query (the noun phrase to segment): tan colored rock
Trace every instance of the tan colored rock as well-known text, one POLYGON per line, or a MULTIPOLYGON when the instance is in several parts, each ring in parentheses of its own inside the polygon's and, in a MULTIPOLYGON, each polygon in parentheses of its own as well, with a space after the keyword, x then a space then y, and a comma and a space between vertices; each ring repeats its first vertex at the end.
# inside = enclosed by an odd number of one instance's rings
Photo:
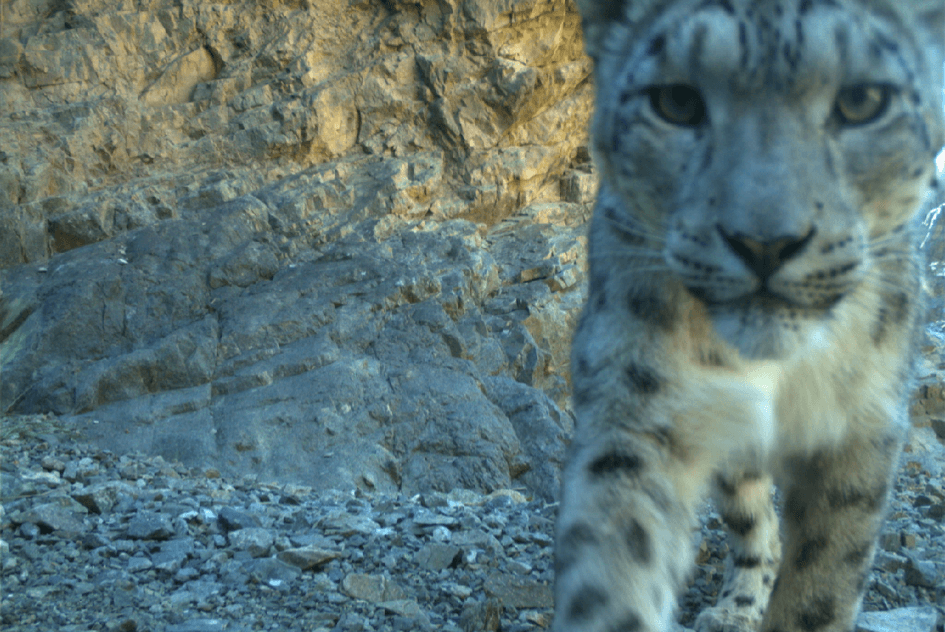
MULTIPOLYGON (((222 168, 246 170, 266 183, 303 168, 370 155, 404 159, 417 152, 439 152, 442 167, 436 180, 378 207, 406 218, 430 211, 438 218, 465 217, 491 225, 531 202, 559 200, 559 180, 583 144, 591 100, 585 84, 591 68, 582 53, 577 14, 566 0, 498 3, 433 0, 402 5, 358 1, 341 12, 333 1, 210 4, 156 0, 146 8, 120 0, 86 0, 73 4, 70 12, 50 12, 46 0, 18 0, 8 8, 0 39, 0 103, 15 116, 0 125, 0 146, 10 158, 0 162, 0 199, 16 207, 60 195, 71 207, 48 212, 42 204, 32 212, 55 222, 39 248, 34 230, 22 213, 0 238, 17 246, 3 255, 0 265, 35 260, 139 225, 97 221, 97 230, 78 226, 93 219, 87 210, 89 191, 97 191, 98 204, 122 206, 116 186, 130 182, 159 181, 158 189, 182 186, 183 177, 199 180, 222 168)), ((160 196, 161 212, 134 214, 146 223, 176 216, 172 193, 160 196)))
POLYGON ((213 80, 216 76, 216 64, 210 52, 205 48, 201 47, 172 61, 164 70, 160 76, 142 95, 142 100, 147 106, 154 107, 181 104, 190 101, 195 89, 198 84, 213 80))
POLYGON ((303 570, 308 570, 317 567, 342 556, 342 552, 334 550, 325 549, 314 545, 309 545, 302 547, 289 549, 281 551, 277 554, 278 559, 286 563, 297 567, 303 570))

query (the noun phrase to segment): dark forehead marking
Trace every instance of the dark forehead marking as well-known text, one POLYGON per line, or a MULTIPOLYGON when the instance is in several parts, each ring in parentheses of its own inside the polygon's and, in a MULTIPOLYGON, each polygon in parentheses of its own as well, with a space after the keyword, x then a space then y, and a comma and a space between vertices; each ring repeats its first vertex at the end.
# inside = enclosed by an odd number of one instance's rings
POLYGON ((708 28, 705 24, 700 24, 695 30, 692 37, 692 45, 690 49, 690 53, 688 63, 691 71, 693 75, 698 75, 700 71, 708 28))
POLYGON ((841 64, 848 64, 850 56, 849 51, 849 40, 847 32, 845 28, 838 26, 834 32, 834 40, 836 48, 841 64))
POLYGON ((877 51, 894 59, 903 72, 907 83, 911 84, 915 84, 915 73, 912 63, 906 60, 903 51, 898 42, 891 38, 885 33, 875 30, 872 33, 873 42, 872 46, 875 46, 877 51))
POLYGON ((731 15, 735 15, 736 12, 734 7, 729 0, 706 0, 695 9, 699 11, 706 9, 718 8, 731 15))
POLYGON ((647 52, 647 56, 659 56, 663 53, 665 46, 666 38, 664 34, 660 33, 651 40, 647 52))
POLYGON ((820 7, 828 7, 836 9, 841 8, 841 5, 835 0, 802 0, 798 7, 798 14, 802 17, 814 9, 820 7))
POLYGON ((805 39, 803 26, 803 22, 799 19, 794 21, 795 33, 795 38, 798 48, 802 47, 805 39))
POLYGON ((750 57, 750 51, 748 37, 748 29, 744 20, 739 20, 739 45, 741 49, 739 64, 741 68, 745 68, 748 66, 750 57))
POLYGON ((602 21, 611 22, 622 22, 625 18, 625 14, 626 0, 614 0, 602 4, 599 10, 602 21))

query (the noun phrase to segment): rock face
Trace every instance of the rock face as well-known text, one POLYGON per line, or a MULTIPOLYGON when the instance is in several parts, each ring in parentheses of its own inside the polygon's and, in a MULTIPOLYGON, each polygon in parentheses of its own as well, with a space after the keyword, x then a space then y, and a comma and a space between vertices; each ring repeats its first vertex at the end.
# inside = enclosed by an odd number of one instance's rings
POLYGON ((322 487, 415 491, 521 486, 542 497, 552 498, 571 418, 566 410, 568 338, 582 297, 583 225, 594 188, 585 145, 590 93, 577 16, 569 1, 311 1, 211 3, 163 0, 15 0, 4 5, 0 30, 0 288, 0 412, 54 413, 104 447, 145 452, 322 487))
MULTIPOLYGON (((52 414, 102 447, 159 454, 191 464, 327 488, 414 492, 520 487, 541 498, 552 499, 572 419, 567 407, 568 340, 583 297, 584 225, 596 185, 587 154, 585 129, 591 108, 590 63, 583 55, 578 16, 570 0, 310 0, 206 2, 183 0, 9 0, 0 11, 0 414, 52 414)), ((941 251, 941 223, 929 242, 941 251)))

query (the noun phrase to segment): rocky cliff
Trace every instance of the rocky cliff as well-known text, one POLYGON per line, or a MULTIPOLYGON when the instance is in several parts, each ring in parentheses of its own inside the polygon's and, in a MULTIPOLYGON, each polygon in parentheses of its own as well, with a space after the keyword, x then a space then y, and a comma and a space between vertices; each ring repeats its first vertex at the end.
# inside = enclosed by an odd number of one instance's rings
MULTIPOLYGON (((200 465, 325 488, 418 491, 519 487, 551 499, 572 421, 567 406, 568 338, 583 297, 584 224, 595 187, 584 133, 591 106, 589 61, 583 56, 578 17, 570 0, 295 0, 197 2, 193 0, 11 0, 0 5, 0 414, 50 414, 88 440, 118 451, 137 450, 200 465)), ((926 380, 928 410, 937 410, 942 385, 926 380)), ((929 242, 942 249, 941 227, 929 242)))
POLYGON ((16 0, 4 3, 0 44, 0 255, 2 290, 0 410, 9 413, 51 413, 104 447, 148 453, 325 487, 417 490, 522 486, 550 498, 571 420, 566 410, 567 340, 581 297, 584 222, 594 186, 584 142, 591 95, 576 13, 567 1, 339 1, 209 2, 161 0, 16 0))

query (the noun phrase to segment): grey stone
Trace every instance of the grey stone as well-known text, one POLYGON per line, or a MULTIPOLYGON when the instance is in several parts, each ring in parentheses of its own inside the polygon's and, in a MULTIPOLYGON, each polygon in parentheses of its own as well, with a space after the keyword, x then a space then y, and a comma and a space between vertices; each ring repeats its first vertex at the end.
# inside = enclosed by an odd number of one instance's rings
POLYGON ((126 568, 129 572, 134 573, 150 569, 154 567, 154 563, 146 557, 142 556, 134 556, 128 560, 126 568))
POLYGON ((83 546, 88 549, 95 549, 107 546, 112 543, 107 534, 97 533, 87 533, 80 538, 80 541, 83 546))
POLYGON ((128 523, 125 533, 127 537, 140 540, 164 540, 170 537, 174 534, 174 529, 169 517, 162 514, 147 511, 143 511, 136 514, 128 523))
POLYGON ((415 601, 411 599, 400 599, 402 600, 386 601, 378 603, 377 605, 387 611, 401 616, 415 618, 421 616, 421 610, 419 604, 415 601))
POLYGON ((573 430, 573 421, 570 415, 560 409, 554 401, 542 392, 503 376, 496 376, 483 380, 491 401, 495 402, 510 421, 521 443, 523 452, 517 466, 522 469, 516 478, 542 498, 556 498, 560 484, 559 474, 563 466, 563 453, 573 430))
POLYGON ((78 535, 83 533, 88 529, 84 519, 88 512, 85 507, 68 497, 60 497, 52 501, 35 505, 22 516, 21 521, 27 523, 32 523, 38 526, 41 531, 56 531, 72 533, 78 535))
POLYGON ((501 553, 503 549, 502 545, 496 537, 478 528, 466 530, 460 530, 452 537, 452 543, 466 550, 475 549, 479 549, 487 552, 491 555, 496 555, 501 553))
POLYGON ((223 529, 229 531, 260 526, 260 521, 255 515, 229 507, 223 507, 218 514, 218 521, 223 529))
POLYGON ((278 590, 290 590, 294 581, 301 575, 301 569, 293 565, 287 564, 275 558, 254 559, 249 566, 249 574, 256 582, 278 590))
POLYGON ((41 534, 41 530, 39 526, 31 522, 23 522, 19 527, 18 532, 20 536, 28 540, 34 539, 41 534))
POLYGON ((161 546, 161 550, 151 554, 151 561, 156 569, 169 574, 177 573, 188 558, 194 551, 194 544, 192 540, 187 538, 180 538, 163 542, 161 546))
POLYGON ((180 604, 187 603, 204 603, 209 597, 219 594, 223 589, 223 585, 218 582, 202 580, 188 581, 179 589, 172 594, 170 598, 172 603, 180 604))
POLYGON ((303 547, 287 549, 277 554, 278 559, 286 563, 297 567, 303 570, 310 570, 325 563, 341 556, 341 552, 332 550, 328 550, 312 545, 303 547))
POLYGON ((130 486, 122 482, 111 482, 92 485, 73 494, 73 498, 92 512, 98 514, 108 513, 118 501, 119 494, 129 494, 131 490, 130 486))
POLYGON ((441 514, 437 512, 420 509, 413 515, 413 520, 417 525, 426 526, 450 526, 458 524, 456 518, 441 514))
POLYGON ((48 456, 47 456, 42 459, 41 463, 42 469, 49 471, 55 471, 61 474, 65 469, 65 463, 58 459, 48 456))
POLYGON ((383 575, 356 573, 350 573, 344 577, 341 586, 343 592, 351 597, 374 603, 397 601, 405 599, 406 595, 402 588, 383 575))
POLYGON ((905 566, 905 579, 908 584, 915 586, 920 586, 926 588, 934 588, 945 584, 945 563, 916 559, 915 556, 910 555, 905 566))
MULTIPOLYGON (((898 570, 907 566, 908 560, 906 557, 885 551, 878 552, 874 561, 874 565, 891 572, 895 572, 898 570)), ((898 534, 897 536, 897 550, 898 548, 898 534)))
POLYGON ((229 532, 228 539, 231 546, 238 550, 247 552, 254 558, 263 557, 268 555, 274 543, 275 538, 273 532, 268 529, 256 527, 250 527, 236 530, 229 532))
POLYGON ((488 596, 498 599, 505 607, 520 608, 541 608, 550 607, 553 603, 552 589, 548 584, 540 583, 531 579, 505 573, 491 573, 485 583, 485 591, 488 596))
POLYGON ((448 568, 458 562, 461 557, 462 549, 456 546, 436 543, 432 543, 423 547, 416 555, 416 562, 422 567, 432 571, 439 571, 448 568))
POLYGON ((198 618, 182 623, 169 625, 165 628, 165 632, 222 632, 227 628, 225 620, 210 618, 198 618))
POLYGON ((902 608, 885 612, 865 612, 861 613, 856 625, 855 632, 934 632, 938 618, 938 613, 934 607, 915 607, 913 608, 902 608))
POLYGON ((463 632, 495 632, 500 629, 503 604, 498 598, 489 598, 483 602, 475 602, 465 606, 460 619, 460 626, 463 632))
POLYGON ((347 512, 342 511, 338 512, 334 512, 327 516, 321 521, 320 525, 324 532, 329 535, 336 534, 347 537, 357 534, 369 534, 373 533, 381 527, 377 522, 365 516, 361 516, 353 515, 347 512))

